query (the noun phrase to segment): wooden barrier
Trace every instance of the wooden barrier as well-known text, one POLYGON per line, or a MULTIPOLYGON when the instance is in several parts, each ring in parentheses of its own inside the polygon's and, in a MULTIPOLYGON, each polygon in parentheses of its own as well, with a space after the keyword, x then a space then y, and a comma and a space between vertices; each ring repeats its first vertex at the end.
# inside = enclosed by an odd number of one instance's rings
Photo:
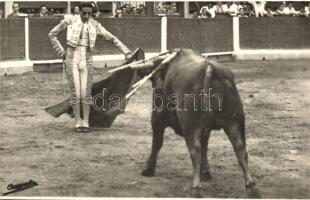
POLYGON ((0 60, 20 60, 25 59, 25 28, 24 19, 0 19, 0 60))
POLYGON ((239 18, 240 46, 241 49, 303 49, 310 48, 310 18, 294 17, 276 17, 272 18, 239 18))
MULTIPOLYGON (((54 52, 49 41, 48 36, 49 31, 56 25, 60 22, 60 18, 29 18, 29 56, 31 60, 47 60, 54 59, 58 58, 54 52)), ((65 45, 66 32, 64 32, 59 35, 59 38, 62 44, 65 45)))
POLYGON ((212 52, 231 51, 233 50, 233 36, 232 17, 220 17, 222 18, 204 19, 195 19, 173 18, 168 18, 168 49, 177 48, 190 48, 198 51, 202 53, 212 52))
MULTIPOLYGON (((128 47, 133 50, 138 47, 142 48, 146 52, 160 52, 160 18, 97 18, 98 21, 109 31, 116 36, 128 47)), ((54 53, 49 42, 48 37, 48 33, 58 22, 59 24, 60 19, 50 18, 29 18, 29 32, 30 60, 37 60, 56 59, 57 57, 54 53)), ((96 46, 94 54, 120 54, 119 50, 112 44, 110 42, 102 40, 99 37, 96 42, 96 46)), ((66 32, 64 32, 59 35, 60 42, 65 46, 66 32)))
MULTIPOLYGON (((153 18, 133 17, 128 18, 98 18, 97 20, 102 23, 103 26, 122 41, 126 46, 132 50, 136 49, 138 47, 142 48, 145 52, 149 53, 160 52, 160 38, 161 20, 159 17, 153 18)), ((96 43, 96 47, 95 54, 120 54, 119 50, 116 48, 109 42, 99 39, 96 43)))
MULTIPOLYGON (((252 52, 258 50, 287 50, 302 49, 306 50, 310 48, 310 18, 294 17, 254 18, 239 18, 225 17, 202 19, 166 18, 162 21, 160 17, 131 17, 127 18, 96 18, 108 30, 115 35, 131 49, 139 47, 145 50, 146 53, 153 53, 160 52, 162 47, 167 46, 167 49, 180 48, 190 48, 203 53, 233 52, 238 53, 250 50, 253 55, 260 52, 252 52), (167 19, 167 25, 161 26, 167 19), (160 41, 163 35, 165 40, 160 41)), ((54 53, 48 39, 48 32, 62 19, 58 18, 30 18, 28 19, 0 19, 0 26, 1 41, 0 46, 0 57, 1 61, 14 60, 26 60, 36 62, 43 62, 46 60, 53 60, 58 58, 54 53)), ((98 39, 96 44, 95 55, 100 55, 121 54, 111 43, 98 39)), ((65 46, 65 42, 66 32, 62 32, 59 37, 61 42, 65 46)))

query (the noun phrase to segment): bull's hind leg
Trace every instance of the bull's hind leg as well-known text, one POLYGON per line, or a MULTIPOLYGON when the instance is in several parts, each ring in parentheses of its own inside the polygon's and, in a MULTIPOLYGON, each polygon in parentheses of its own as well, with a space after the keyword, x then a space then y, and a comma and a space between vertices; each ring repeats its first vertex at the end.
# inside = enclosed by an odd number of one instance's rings
POLYGON ((201 197, 201 185, 200 181, 201 161, 201 141, 200 143, 201 137, 201 133, 202 131, 200 128, 198 128, 188 131, 185 131, 185 138, 187 147, 192 161, 193 169, 193 176, 192 191, 192 195, 196 197, 201 197))
POLYGON ((142 172, 142 175, 145 176, 154 176, 155 172, 156 165, 157 159, 158 154, 163 144, 163 139, 165 127, 159 120, 157 116, 153 114, 152 117, 152 128, 153 132, 152 147, 151 153, 147 162, 145 168, 142 172))
POLYGON ((248 168, 248 154, 246 150, 245 131, 244 126, 244 122, 234 122, 232 123, 227 123, 227 125, 224 129, 232 145, 236 155, 238 162, 241 167, 243 171, 245 182, 245 186, 247 192, 250 197, 260 198, 260 194, 258 190, 255 186, 255 182, 252 178, 248 168))
POLYGON ((205 181, 212 180, 212 177, 210 172, 210 168, 208 162, 208 158, 207 154, 208 150, 208 143, 211 131, 208 129, 207 129, 203 131, 201 137, 201 168, 200 177, 201 181, 205 181))

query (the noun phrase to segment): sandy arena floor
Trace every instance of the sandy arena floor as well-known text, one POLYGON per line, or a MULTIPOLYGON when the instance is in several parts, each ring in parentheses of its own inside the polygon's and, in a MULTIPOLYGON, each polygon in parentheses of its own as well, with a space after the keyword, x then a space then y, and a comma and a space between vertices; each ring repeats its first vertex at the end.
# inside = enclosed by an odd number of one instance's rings
MULTIPOLYGON (((118 117, 111 129, 95 130, 87 134, 77 134, 72 131, 74 120, 65 115, 57 119, 50 116, 44 112, 43 108, 63 100, 62 73, 27 73, 23 75, 0 77, 0 193, 6 192, 6 186, 10 183, 24 182, 32 179, 38 182, 39 186, 14 194, 20 196, 54 196, 157 197, 189 197, 192 168, 184 139, 174 134, 171 129, 166 129, 165 142, 159 156, 156 177, 147 178, 140 175, 150 151, 152 138, 150 122, 151 106, 150 93, 151 87, 148 83, 133 97, 124 114, 118 117)), ((247 142, 250 169, 264 198, 310 198, 309 122, 310 88, 310 61, 245 61, 243 62, 227 62, 236 75, 236 80, 246 111, 247 142)), ((213 178, 212 182, 203 183, 204 197, 237 198, 246 198, 242 172, 235 157, 228 139, 222 131, 214 131, 209 141, 209 161, 213 178)), ((104 74, 103 70, 97 70, 96 81, 104 74)))

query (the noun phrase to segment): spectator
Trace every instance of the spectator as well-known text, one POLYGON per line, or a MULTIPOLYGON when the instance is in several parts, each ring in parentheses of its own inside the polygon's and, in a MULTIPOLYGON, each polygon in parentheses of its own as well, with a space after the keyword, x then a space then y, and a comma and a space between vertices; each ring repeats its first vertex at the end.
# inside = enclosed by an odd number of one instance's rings
POLYGON ((177 14, 178 12, 177 6, 175 2, 171 3, 170 9, 172 14, 177 14))
POLYGON ((141 15, 145 15, 145 8, 144 4, 140 4, 139 7, 140 13, 141 15))
POLYGON ((261 1, 255 2, 249 1, 250 5, 251 3, 254 9, 255 15, 257 17, 263 17, 266 13, 265 7, 266 3, 265 1, 261 1))
POLYGON ((278 16, 279 14, 281 16, 282 15, 283 17, 284 13, 285 4, 281 4, 276 12, 278 16))
POLYGON ((266 11, 265 16, 270 17, 274 17, 275 13, 273 12, 270 6, 269 5, 266 9, 266 11))
POLYGON ((116 8, 115 13, 113 17, 117 18, 121 18, 122 16, 122 9, 120 8, 116 8))
POLYGON ((289 2, 287 8, 286 6, 283 10, 283 14, 286 15, 293 16, 297 16, 297 13, 294 7, 293 6, 292 2, 289 2))
POLYGON ((193 18, 195 19, 199 18, 199 12, 198 11, 194 11, 193 14, 193 18))
POLYGON ((225 13, 231 16, 237 16, 238 12, 238 8, 237 4, 230 2, 229 1, 226 5, 228 6, 224 7, 225 10, 224 11, 225 13))
POLYGON ((302 8, 298 11, 296 11, 298 16, 302 16, 307 17, 305 10, 305 8, 302 8))
POLYGON ((209 3, 208 6, 208 10, 207 10, 211 17, 212 18, 214 18, 216 15, 216 11, 212 3, 209 3))
POLYGON ((238 12, 237 16, 240 17, 248 17, 248 16, 244 10, 243 6, 242 8, 241 6, 238 11, 238 12))
POLYGON ((310 2, 306 7, 305 5, 304 11, 304 15, 307 17, 309 17, 310 13, 310 2))
POLYGON ((49 14, 50 17, 53 17, 55 13, 54 9, 52 8, 51 8, 48 14, 49 14))
POLYGON ((72 15, 73 14, 74 15, 79 15, 80 14, 80 10, 79 6, 75 5, 77 6, 74 6, 72 15))
POLYGON ((13 12, 7 16, 9 17, 7 18, 18 18, 20 15, 19 8, 19 4, 17 3, 13 3, 12 8, 13 12))
POLYGON ((248 3, 246 3, 243 9, 244 14, 243 12, 244 17, 255 16, 255 13, 254 13, 252 4, 248 3))
POLYGON ((135 15, 139 15, 140 14, 137 8, 136 7, 132 7, 132 14, 135 15))
POLYGON ((40 18, 44 18, 49 17, 48 12, 48 10, 46 6, 45 5, 41 5, 40 8, 40 14, 39 12, 40 18))
POLYGON ((132 14, 131 4, 130 6, 130 4, 126 4, 125 6, 125 10, 126 14, 132 14))
POLYGON ((4 10, 0 9, 0 19, 4 18, 3 17, 3 11, 4 10))
POLYGON ((62 13, 57 9, 55 9, 56 14, 58 14, 58 15, 62 13))
POLYGON ((239 10, 244 8, 244 6, 243 2, 235 2, 235 3, 237 7, 238 12, 239 14, 239 10))
POLYGON ((208 18, 207 13, 208 13, 206 8, 203 8, 199 16, 197 17, 203 19, 204 18, 208 18))
POLYGON ((227 7, 227 5, 222 3, 223 2, 217 2, 215 6, 214 4, 214 9, 216 13, 224 13, 224 12, 227 7))
POLYGON ((208 5, 203 7, 200 9, 200 13, 202 13, 202 10, 205 9, 207 10, 208 15, 212 18, 214 18, 216 15, 215 9, 212 3, 208 3, 208 5))
POLYGON ((122 14, 127 14, 127 10, 125 6, 123 6, 122 9, 122 14))

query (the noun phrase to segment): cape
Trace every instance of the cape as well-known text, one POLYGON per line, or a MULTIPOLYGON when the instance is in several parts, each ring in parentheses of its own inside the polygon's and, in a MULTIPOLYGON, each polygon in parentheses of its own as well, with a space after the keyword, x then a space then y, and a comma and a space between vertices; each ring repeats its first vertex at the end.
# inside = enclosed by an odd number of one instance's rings
MULTIPOLYGON (((139 80, 139 78, 137 75, 137 71, 129 68, 128 69, 114 72, 108 74, 100 81, 93 83, 91 91, 93 99, 95 96, 96 104, 91 106, 89 121, 90 126, 93 127, 107 128, 111 126, 119 114, 123 113, 126 107, 128 100, 125 99, 126 94, 128 93, 134 81, 139 80), (116 106, 121 109, 115 110, 116 106), (122 101, 115 101, 118 99, 122 101), (113 105, 114 100, 115 102, 113 105)), ((73 117, 74 117, 73 111, 70 103, 70 99, 67 99, 62 102, 45 108, 45 111, 52 116, 57 118, 63 114, 66 113, 73 117)), ((130 59, 129 59, 123 64, 128 64, 138 60, 144 59, 145 57, 144 51, 139 48, 135 50, 130 59)))

